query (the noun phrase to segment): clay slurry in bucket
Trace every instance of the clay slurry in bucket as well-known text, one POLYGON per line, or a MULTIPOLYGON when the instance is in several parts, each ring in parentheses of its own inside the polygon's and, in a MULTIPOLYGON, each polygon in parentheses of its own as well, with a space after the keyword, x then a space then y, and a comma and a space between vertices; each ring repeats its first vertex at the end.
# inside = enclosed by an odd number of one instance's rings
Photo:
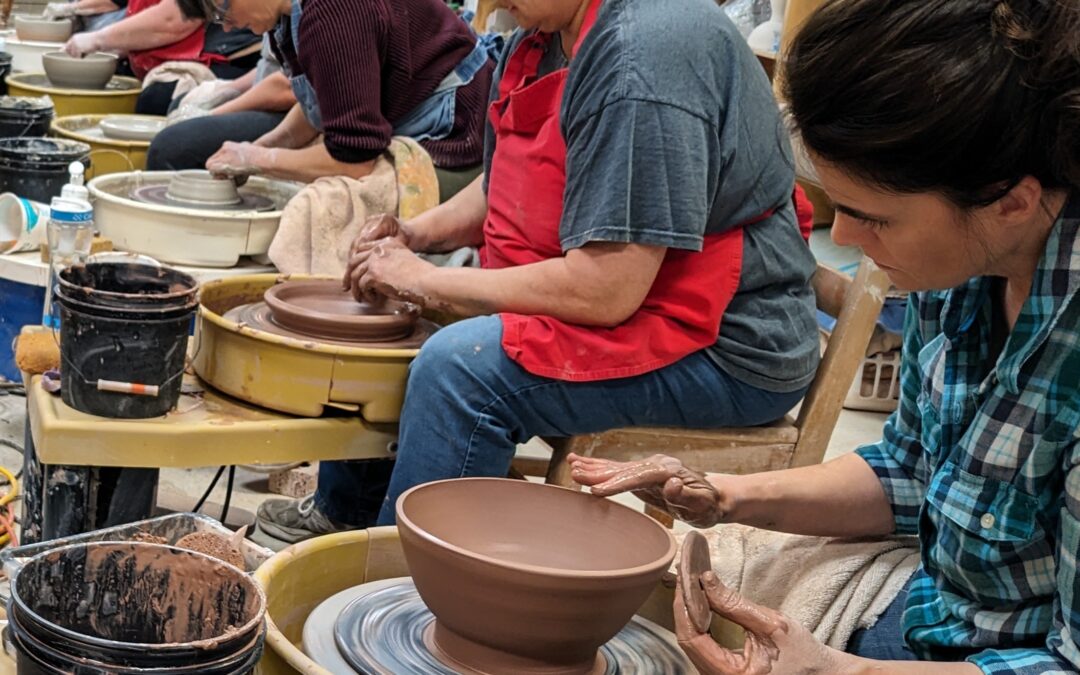
POLYGON ((201 554, 161 545, 129 542, 96 542, 63 547, 42 553, 27 561, 13 579, 9 619, 21 675, 80 672, 88 675, 143 670, 162 674, 221 675, 250 673, 261 656, 265 631, 265 596, 257 584, 239 569, 201 554))
POLYGON ((100 416, 118 418, 145 418, 163 415, 176 405, 180 395, 191 322, 197 307, 197 282, 190 276, 171 268, 129 263, 91 263, 69 267, 60 273, 56 294, 61 320, 62 393, 64 402, 77 410, 100 416))

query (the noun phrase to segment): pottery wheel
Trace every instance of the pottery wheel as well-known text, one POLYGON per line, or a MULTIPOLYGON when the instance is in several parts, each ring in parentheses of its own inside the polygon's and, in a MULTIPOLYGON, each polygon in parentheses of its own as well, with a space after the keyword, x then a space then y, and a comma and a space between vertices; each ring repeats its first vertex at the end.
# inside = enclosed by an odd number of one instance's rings
MULTIPOLYGON (((462 675, 461 671, 452 668, 438 659, 425 645, 425 635, 433 626, 434 618, 421 599, 411 579, 404 578, 375 582, 348 589, 328 599, 311 613, 304 628, 304 649, 307 655, 335 674, 363 673, 367 675, 389 675, 401 673, 430 673, 436 675, 462 675)), ((640 617, 635 617, 618 635, 601 648, 603 667, 595 672, 607 675, 643 675, 693 672, 692 667, 677 645, 671 633, 640 617)))
POLYGON ((187 208, 221 211, 270 211, 275 209, 275 204, 273 200, 266 196, 249 192, 240 192, 241 201, 237 203, 222 203, 183 201, 169 197, 167 193, 169 188, 168 184, 161 185, 150 185, 133 189, 131 193, 131 198, 139 202, 150 204, 187 208))
POLYGON ((265 301, 236 306, 224 313, 223 318, 251 328, 284 337, 322 344, 357 348, 408 349, 418 349, 438 328, 437 324, 424 319, 418 319, 411 335, 401 339, 389 342, 370 342, 312 337, 306 334, 296 332, 276 323, 270 310, 265 301))

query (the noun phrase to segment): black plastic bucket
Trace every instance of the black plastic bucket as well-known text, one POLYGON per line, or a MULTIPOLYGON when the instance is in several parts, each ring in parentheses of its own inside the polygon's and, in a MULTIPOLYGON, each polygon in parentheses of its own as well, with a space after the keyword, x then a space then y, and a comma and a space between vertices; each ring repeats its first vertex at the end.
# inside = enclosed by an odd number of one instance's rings
POLYGON ((88 144, 68 140, 32 137, 17 138, 0 138, 0 192, 12 192, 21 197, 48 204, 52 198, 61 194, 62 187, 69 181, 68 165, 73 161, 81 161, 86 168, 90 167, 90 148, 88 144))
POLYGON ((98 416, 114 418, 147 418, 163 415, 175 406, 180 396, 190 327, 197 308, 197 282, 191 277, 172 269, 127 263, 92 263, 62 270, 54 301, 60 313, 61 388, 63 401, 74 409, 98 416), (102 390, 99 381, 157 386, 157 395, 102 390))
POLYGON ((74 265, 63 270, 58 274, 60 290, 69 298, 95 305, 124 309, 136 307, 180 307, 188 305, 196 300, 198 285, 196 280, 189 275, 169 267, 120 262, 74 265))
POLYGON ((255 582, 242 571, 206 555, 162 545, 127 542, 94 542, 67 546, 44 552, 26 562, 12 581, 8 613, 11 641, 16 649, 19 675, 133 673, 236 675, 253 672, 262 652, 265 636, 265 596, 255 582))
MULTIPOLYGON (((6 84, 0 97, 0 138, 30 136, 41 137, 47 134, 54 116, 54 107, 48 98, 6 96, 6 84)), ((7 76, 5 69, 10 70, 10 60, 5 64, 2 59, 3 53, 0 53, 0 76, 7 76)))

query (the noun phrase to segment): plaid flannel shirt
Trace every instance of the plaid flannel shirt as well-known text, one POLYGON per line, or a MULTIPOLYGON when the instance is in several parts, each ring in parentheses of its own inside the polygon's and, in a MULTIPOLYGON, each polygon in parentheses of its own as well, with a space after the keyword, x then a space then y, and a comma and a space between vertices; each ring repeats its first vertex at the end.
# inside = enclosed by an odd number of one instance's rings
POLYGON ((899 407, 885 425, 882 441, 857 450, 878 475, 892 506, 897 532, 919 534, 922 563, 914 577, 903 621, 905 639, 921 659, 942 661, 966 659, 991 674, 1080 673, 1080 467, 1080 276, 1080 199, 1074 198, 1057 219, 1034 277, 1032 290, 1000 354, 994 359, 991 330, 997 309, 992 278, 978 278, 950 291, 912 294, 907 314, 899 407))

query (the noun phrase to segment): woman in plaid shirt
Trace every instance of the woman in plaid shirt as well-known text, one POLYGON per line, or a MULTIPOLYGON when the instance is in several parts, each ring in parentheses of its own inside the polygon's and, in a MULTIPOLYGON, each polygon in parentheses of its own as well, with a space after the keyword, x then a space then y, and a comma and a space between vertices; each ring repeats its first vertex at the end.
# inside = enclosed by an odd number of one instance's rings
POLYGON ((918 534, 922 565, 875 627, 855 633, 845 654, 818 643, 807 630, 768 608, 758 607, 705 576, 713 609, 747 628, 747 646, 741 653, 726 651, 678 616, 680 640, 703 673, 958 673, 1080 673, 1080 184, 1080 3, 1076 0, 831 0, 807 22, 787 53, 785 93, 793 119, 837 211, 832 237, 840 244, 859 246, 902 288, 910 289, 899 407, 885 425, 882 441, 820 466, 747 476, 702 476, 663 455, 629 465, 572 456, 574 478, 603 496, 629 490, 697 526, 737 522, 790 533, 843 537, 918 534))

